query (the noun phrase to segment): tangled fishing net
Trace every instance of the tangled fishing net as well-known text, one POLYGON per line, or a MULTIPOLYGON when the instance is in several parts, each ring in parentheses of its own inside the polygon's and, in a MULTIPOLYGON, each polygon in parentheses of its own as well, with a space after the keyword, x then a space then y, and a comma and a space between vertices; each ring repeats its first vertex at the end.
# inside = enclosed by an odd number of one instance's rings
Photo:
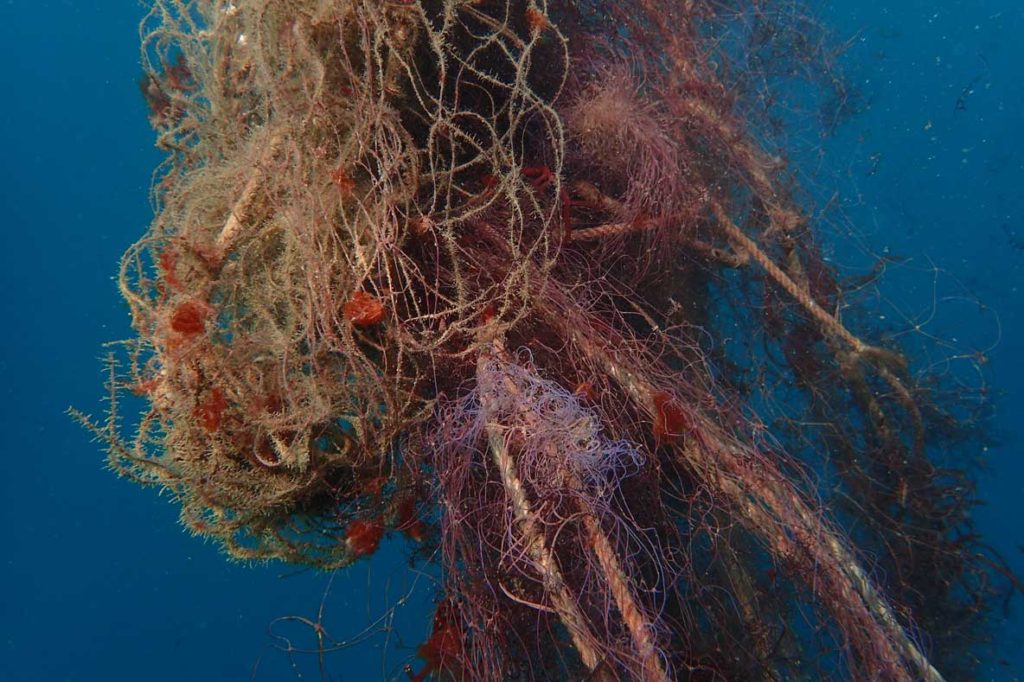
POLYGON ((174 492, 185 525, 241 559, 277 558, 323 568, 339 568, 374 552, 385 533, 404 533, 441 567, 438 606, 417 679, 821 679, 940 680, 940 669, 964 675, 990 605, 1005 592, 1006 571, 970 530, 972 489, 964 468, 972 450, 972 414, 943 407, 944 387, 913 373, 900 348, 871 340, 872 328, 851 329, 856 304, 821 254, 813 226, 766 134, 774 72, 756 65, 771 57, 780 72, 796 72, 800 56, 785 51, 801 30, 787 3, 696 3, 684 0, 554 2, 545 0, 156 0, 142 26, 145 94, 166 160, 154 176, 154 224, 124 257, 119 281, 137 333, 111 361, 109 416, 89 425, 105 442, 118 472, 174 492), (148 405, 126 437, 121 412, 129 390, 148 405), (956 447, 965 453, 955 466, 937 463, 956 447))

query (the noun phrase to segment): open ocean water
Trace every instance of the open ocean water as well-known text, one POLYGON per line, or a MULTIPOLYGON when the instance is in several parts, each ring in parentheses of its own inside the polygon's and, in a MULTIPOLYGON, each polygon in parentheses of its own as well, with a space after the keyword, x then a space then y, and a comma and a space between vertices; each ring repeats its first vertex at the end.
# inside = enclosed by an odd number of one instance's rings
MULTIPOLYGON (((176 509, 164 498, 110 475, 98 447, 64 413, 70 404, 100 414, 102 343, 128 336, 128 316, 113 281, 120 253, 142 233, 151 216, 147 195, 150 173, 159 160, 137 85, 139 3, 0 0, 0 444, 0 681, 267 680, 318 679, 308 657, 290 658, 275 647, 267 629, 274 619, 291 613, 315 618, 328 579, 320 573, 290 573, 286 567, 229 564, 214 546, 189 536, 176 525, 176 509)), ((845 213, 873 253, 913 257, 915 276, 881 284, 894 308, 913 312, 937 299, 935 333, 981 345, 996 414, 988 468, 981 476, 979 527, 1020 575, 1024 575, 1024 459, 1021 454, 1024 407, 1024 64, 1024 8, 1012 1, 903 0, 895 2, 841 0, 817 9, 836 37, 850 42, 839 63, 860 99, 860 111, 822 146, 845 213), (969 300, 943 297, 954 288, 969 300)), ((402 639, 380 635, 329 658, 332 680, 369 680, 398 675, 429 625, 431 596, 426 578, 410 586, 396 547, 385 547, 378 556, 337 577, 323 604, 332 635, 354 638, 389 605, 401 601, 396 617, 402 639)), ((982 679, 1013 680, 1024 672, 1024 600, 1011 601, 982 679)))

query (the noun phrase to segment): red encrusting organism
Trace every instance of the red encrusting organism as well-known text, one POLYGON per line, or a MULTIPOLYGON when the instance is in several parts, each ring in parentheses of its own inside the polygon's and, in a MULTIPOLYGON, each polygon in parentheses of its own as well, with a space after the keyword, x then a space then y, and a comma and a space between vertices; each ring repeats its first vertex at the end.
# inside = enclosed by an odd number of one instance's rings
POLYGON ((374 476, 367 479, 359 485, 357 489, 360 494, 372 497, 375 501, 379 501, 385 486, 389 483, 390 479, 385 476, 374 476))
POLYGON ((153 378, 145 379, 131 385, 130 389, 135 396, 147 396, 157 389, 161 382, 160 377, 155 377, 153 378))
POLYGON ((358 291, 343 305, 343 317, 356 326, 370 326, 378 323, 384 318, 385 308, 381 301, 368 292, 358 291))
POLYGON ((495 188, 498 186, 499 180, 495 174, 491 173, 488 173, 481 176, 479 180, 483 188, 481 194, 482 196, 486 196, 494 192, 495 188))
POLYGON ((426 528, 422 521, 417 517, 416 498, 411 495, 403 498, 399 503, 397 510, 397 524, 396 529, 415 542, 423 542, 426 537, 426 528))
POLYGON ((224 412, 228 408, 228 403, 222 391, 218 387, 213 387, 207 394, 203 401, 196 406, 193 413, 199 423, 207 432, 212 433, 219 430, 224 412))
POLYGON ((189 337, 197 335, 205 331, 206 308, 194 301, 188 301, 178 306, 173 313, 171 317, 170 324, 172 330, 184 336, 189 337))
POLYGON ((170 248, 165 248, 160 254, 158 262, 160 271, 162 274, 165 282, 173 289, 180 292, 185 290, 184 286, 177 276, 176 269, 178 257, 177 253, 170 248))
POLYGON ((410 682, 423 682, 431 673, 446 671, 452 672, 456 668, 463 654, 463 635, 455 620, 457 616, 454 606, 449 599, 439 602, 434 616, 431 635, 417 650, 418 656, 426 662, 423 668, 416 675, 407 667, 407 672, 410 682))
POLYGON ((531 33, 539 33, 548 29, 550 25, 548 18, 535 6, 532 5, 525 10, 526 21, 531 33))
POLYGON ((593 382, 588 380, 578 384, 573 392, 573 394, 590 403, 596 402, 598 397, 597 391, 593 382))
POLYGON ((653 395, 651 400, 653 405, 654 421, 652 432, 658 443, 664 443, 670 440, 684 435, 688 432, 689 420, 683 409, 672 396, 665 392, 659 391, 653 395))
POLYGON ((384 525, 377 520, 356 519, 350 523, 346 532, 346 542, 351 552, 356 556, 370 555, 376 552, 384 533, 384 525))
POLYGON ((165 64, 164 69, 167 84, 170 89, 180 92, 185 93, 191 92, 195 89, 196 85, 193 75, 188 65, 185 61, 183 54, 179 53, 172 63, 165 64))
POLYGON ((333 183, 343 197, 347 198, 353 195, 356 187, 356 183, 345 167, 340 166, 331 172, 330 176, 333 183))

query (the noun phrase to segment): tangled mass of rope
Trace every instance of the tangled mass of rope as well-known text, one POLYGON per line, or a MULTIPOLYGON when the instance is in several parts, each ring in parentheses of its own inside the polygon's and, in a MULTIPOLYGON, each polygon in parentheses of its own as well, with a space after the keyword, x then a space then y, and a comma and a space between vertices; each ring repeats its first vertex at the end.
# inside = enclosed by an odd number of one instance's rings
POLYGON ((338 568, 373 553, 387 534, 404 534, 422 559, 439 565, 438 606, 417 679, 822 679, 941 680, 938 669, 964 671, 1007 573, 970 530, 971 486, 966 471, 974 436, 970 416, 943 407, 943 391, 913 373, 902 349, 871 341, 873 329, 851 330, 857 304, 823 257, 816 230, 752 103, 775 79, 752 55, 774 54, 790 72, 800 57, 784 50, 801 28, 790 3, 699 3, 688 0, 156 0, 143 23, 144 96, 166 160, 154 176, 155 221, 124 257, 119 281, 137 332, 110 360, 110 413, 105 423, 82 418, 104 440, 118 472, 173 492, 189 530, 218 540, 231 556, 338 568), (127 429, 120 412, 140 398, 146 408, 127 429), (959 464, 939 466, 937 457, 960 447, 959 464))

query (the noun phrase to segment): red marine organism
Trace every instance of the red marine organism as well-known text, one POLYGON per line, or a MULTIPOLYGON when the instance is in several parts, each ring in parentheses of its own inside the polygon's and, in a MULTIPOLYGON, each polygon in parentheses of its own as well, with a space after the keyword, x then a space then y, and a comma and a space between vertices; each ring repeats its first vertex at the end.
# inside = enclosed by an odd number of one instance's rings
POLYGON ((431 673, 456 670, 463 653, 463 634, 456 621, 457 615, 454 605, 450 599, 444 599, 438 605, 434 616, 431 636, 418 648, 417 655, 426 662, 423 668, 414 675, 410 667, 406 669, 410 682, 424 682, 431 673))
POLYGON ((346 542, 353 555, 358 556, 370 555, 376 552, 384 532, 384 525, 377 520, 356 519, 350 523, 346 532, 346 542))
POLYGON ((665 392, 659 391, 653 395, 652 400, 654 411, 654 422, 652 432, 657 442, 661 443, 686 434, 688 425, 688 418, 682 407, 678 404, 672 396, 665 392))
POLYGON ((340 166, 331 172, 330 177, 332 181, 343 197, 351 197, 354 193, 356 187, 356 183, 344 166, 340 166))
POLYGON ((207 315, 207 309, 202 305, 194 301, 187 301, 176 308, 171 317, 170 324, 172 330, 186 337, 195 336, 205 331, 205 322, 207 315))
POLYGON ((423 542, 426 537, 426 529, 424 523, 417 517, 416 498, 410 495, 402 499, 399 504, 397 510, 397 524, 396 529, 415 542, 423 542))
POLYGON ((384 318, 385 308, 381 301, 368 292, 358 291, 343 305, 343 317, 354 325, 362 327, 369 326, 379 323, 384 318))
POLYGON ((229 405, 222 391, 218 388, 214 386, 207 394, 203 401, 194 408, 193 415, 207 432, 213 433, 219 430, 224 412, 229 405))

